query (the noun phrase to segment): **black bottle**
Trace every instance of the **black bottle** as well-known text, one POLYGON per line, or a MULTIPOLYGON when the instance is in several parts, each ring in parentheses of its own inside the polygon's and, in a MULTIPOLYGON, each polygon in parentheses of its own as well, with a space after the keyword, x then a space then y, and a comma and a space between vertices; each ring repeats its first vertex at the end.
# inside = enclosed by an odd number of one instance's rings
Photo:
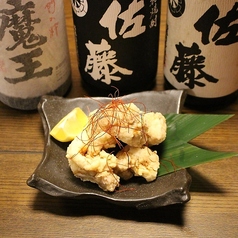
POLYGON ((157 69, 160 10, 160 3, 157 1, 148 1, 120 0, 116 1, 106 0, 87 0, 80 4, 80 7, 72 2, 73 13, 79 62, 79 70, 82 78, 82 82, 84 86, 91 95, 98 96, 106 96, 118 89, 120 95, 141 91, 150 90, 155 86, 157 69))

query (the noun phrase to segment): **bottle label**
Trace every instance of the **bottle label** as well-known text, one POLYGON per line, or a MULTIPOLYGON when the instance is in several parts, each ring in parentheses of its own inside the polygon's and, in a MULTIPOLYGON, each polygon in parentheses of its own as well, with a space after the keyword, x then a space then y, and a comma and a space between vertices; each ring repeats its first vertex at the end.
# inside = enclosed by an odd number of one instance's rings
POLYGON ((27 98, 34 98, 52 92, 62 85, 69 78, 70 72, 70 65, 68 47, 64 16, 64 8, 63 1, 55 0, 32 1, 28 0, 24 0, 12 1, 7 0, 1 1, 0 12, 0 93, 10 97, 27 98))
POLYGON ((160 5, 158 1, 150 0, 113 0, 107 0, 105 1, 97 0, 75 1, 71 0, 74 16, 74 22, 76 30, 77 43, 80 65, 80 72, 83 80, 93 88, 97 88, 106 93, 112 91, 118 88, 120 92, 133 91, 140 91, 147 88, 153 84, 157 69, 158 47, 159 21, 160 5))
POLYGON ((200 0, 192 1, 180 0, 174 6, 173 1, 169 1, 167 24, 167 32, 164 74, 169 83, 178 89, 188 89, 188 94, 199 97, 210 98, 214 98, 228 95, 238 90, 238 1, 230 0, 225 1, 219 0, 215 1, 207 0, 200 0))

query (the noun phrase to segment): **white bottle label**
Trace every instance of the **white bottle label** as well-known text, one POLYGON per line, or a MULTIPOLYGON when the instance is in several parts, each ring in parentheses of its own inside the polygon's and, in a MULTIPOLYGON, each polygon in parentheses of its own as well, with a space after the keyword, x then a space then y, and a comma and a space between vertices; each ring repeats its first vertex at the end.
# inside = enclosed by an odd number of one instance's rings
POLYGON ((167 22, 167 32, 164 74, 167 80, 177 89, 188 89, 188 94, 199 97, 210 98, 214 98, 228 95, 238 90, 238 1, 230 0, 218 0, 214 1, 208 0, 196 0, 192 1, 180 0, 173 6, 173 1, 169 1, 169 6, 167 22))
POLYGON ((37 97, 46 94, 55 90, 65 82, 69 78, 70 72, 70 65, 68 47, 64 16, 64 8, 63 1, 55 0, 43 0, 39 1, 25 0, 11 1, 5 0, 1 1, 0 12, 0 93, 10 97, 29 98, 37 97))

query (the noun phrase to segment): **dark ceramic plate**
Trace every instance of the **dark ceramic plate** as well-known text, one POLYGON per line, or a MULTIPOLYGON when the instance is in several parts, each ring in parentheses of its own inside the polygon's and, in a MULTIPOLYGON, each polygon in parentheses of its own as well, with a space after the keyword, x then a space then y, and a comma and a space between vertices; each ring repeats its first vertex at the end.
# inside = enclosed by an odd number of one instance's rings
MULTIPOLYGON (((68 162, 65 156, 68 143, 62 143, 55 140, 49 135, 49 131, 56 125, 59 120, 76 107, 79 107, 86 112, 94 110, 99 106, 98 102, 108 103, 111 99, 107 98, 85 98, 65 99, 60 97, 48 96, 43 96, 38 107, 45 133, 45 147, 42 160, 35 171, 27 181, 28 185, 53 196, 68 197, 83 199, 88 198, 96 198, 105 200, 109 202, 124 206, 134 206, 139 209, 153 208, 178 203, 184 203, 190 200, 189 189, 191 179, 186 170, 181 170, 165 176, 159 177, 153 182, 149 183, 145 182, 142 178, 137 177, 123 183, 117 192, 111 193, 102 191, 97 185, 89 182, 83 182, 79 179, 74 177, 68 165, 68 162)), ((146 107, 147 111, 156 111, 164 114, 169 113, 179 113, 183 100, 183 91, 175 90, 168 91, 156 92, 152 91, 132 94, 122 97, 125 102, 135 101, 143 103, 146 107)))

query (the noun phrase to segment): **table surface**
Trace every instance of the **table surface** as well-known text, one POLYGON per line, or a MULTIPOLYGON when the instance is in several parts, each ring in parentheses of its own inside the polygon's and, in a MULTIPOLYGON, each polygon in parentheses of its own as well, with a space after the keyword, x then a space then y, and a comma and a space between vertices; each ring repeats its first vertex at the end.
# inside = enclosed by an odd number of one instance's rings
MULTIPOLYGON (((194 167, 188 170, 193 180, 190 188, 191 200, 183 205, 174 205, 151 210, 139 211, 133 208, 120 207, 100 201, 80 200, 72 200, 65 198, 52 197, 26 185, 26 181, 33 172, 41 160, 44 147, 44 134, 40 117, 37 111, 28 112, 12 109, 0 103, 0 172, 1 176, 0 185, 0 237, 7 237, 122 237, 225 237, 238 237, 238 166, 237 157, 230 158, 194 167)), ((219 125, 193 140, 196 145, 213 150, 224 151, 238 151, 238 100, 223 110, 211 113, 231 113, 235 116, 219 125)), ((78 71, 70 2, 65 0, 65 10, 72 68, 72 77, 73 83, 72 88, 67 97, 72 98, 87 95, 80 84, 80 76, 78 71)), ((162 2, 159 59, 156 90, 163 90, 163 59, 166 12, 166 1, 162 2)), ((184 107, 182 113, 202 113, 184 107)))

